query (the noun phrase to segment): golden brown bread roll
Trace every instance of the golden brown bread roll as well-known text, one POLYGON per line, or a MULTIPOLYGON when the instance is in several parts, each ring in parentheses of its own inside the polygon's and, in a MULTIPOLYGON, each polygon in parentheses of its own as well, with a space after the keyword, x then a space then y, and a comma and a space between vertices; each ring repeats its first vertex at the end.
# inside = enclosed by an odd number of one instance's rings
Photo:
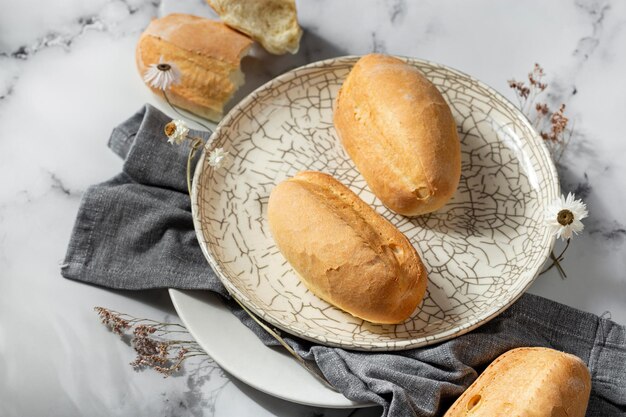
POLYGON ((206 0, 226 24, 248 35, 259 42, 269 53, 281 55, 289 52, 293 54, 298 52, 302 31, 297 20, 295 0, 206 0))
MULTIPOLYGON (((136 64, 142 78, 151 64, 157 64, 161 58, 167 63, 173 63, 179 69, 181 76, 180 82, 171 86, 167 91, 167 97, 173 104, 216 122, 222 117, 224 105, 233 95, 237 89, 245 80, 239 68, 241 58, 247 53, 253 43, 251 39, 219 22, 184 14, 171 14, 162 18, 153 20, 140 37, 136 50, 136 64)), ((159 90, 152 88, 155 93, 162 94, 159 90)))
POLYGON ((334 115, 334 125, 347 152, 375 195, 390 209, 403 215, 412 216, 435 211, 444 205, 454 194, 459 183, 461 167, 460 143, 455 122, 449 107, 436 87, 431 83, 414 67, 396 58, 372 53, 363 57, 358 61, 343 84, 336 99, 334 115))
POLYGON ((507 352, 492 362, 480 376, 457 400, 443 417, 491 417, 508 416, 531 417, 584 417, 590 395, 591 381, 588 369, 579 357, 547 348, 518 348, 507 352))
POLYGON ((427 281, 427 274, 418 254, 406 237, 349 189, 331 176, 318 172, 306 171, 280 183, 273 190, 269 199, 268 214, 270 230, 279 249, 309 289, 319 297, 357 317, 376 323, 399 323, 408 318, 423 298, 427 281))

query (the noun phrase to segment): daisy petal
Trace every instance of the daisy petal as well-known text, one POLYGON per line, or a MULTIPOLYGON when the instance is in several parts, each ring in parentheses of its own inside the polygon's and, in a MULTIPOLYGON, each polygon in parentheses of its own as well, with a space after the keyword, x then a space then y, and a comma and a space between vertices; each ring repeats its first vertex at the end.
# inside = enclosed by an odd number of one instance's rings
POLYGON ((545 225, 549 228, 550 232, 556 234, 556 238, 569 239, 574 235, 581 232, 584 228, 584 224, 580 221, 588 216, 588 212, 585 203, 575 198, 574 194, 570 192, 566 197, 562 195, 549 204, 545 211, 545 225), (564 211, 567 211, 566 215, 560 218, 559 214, 564 211))

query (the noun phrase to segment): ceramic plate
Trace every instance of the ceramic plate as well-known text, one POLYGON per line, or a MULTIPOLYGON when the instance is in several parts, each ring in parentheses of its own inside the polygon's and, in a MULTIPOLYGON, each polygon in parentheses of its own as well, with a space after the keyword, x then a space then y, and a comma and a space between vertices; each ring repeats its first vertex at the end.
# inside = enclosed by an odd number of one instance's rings
POLYGON ((463 334, 494 317, 514 302, 531 285, 555 241, 543 223, 543 208, 559 195, 557 175, 546 147, 523 114, 493 89, 467 75, 442 65, 409 58, 401 58, 417 68, 438 87, 449 104, 457 123, 462 148, 462 176, 458 190, 446 206, 434 213, 414 218, 403 217, 387 210, 371 192, 342 147, 332 124, 333 101, 341 85, 358 57, 344 57, 315 63, 288 72, 264 85, 244 99, 220 123, 212 137, 211 148, 222 147, 231 155, 230 162, 214 170, 203 157, 195 172, 192 199, 194 222, 199 242, 209 263, 229 291, 260 317, 284 331, 322 344, 360 350, 401 350, 442 341, 463 334), (268 229, 266 210, 269 194, 276 184, 302 170, 316 170, 329 173, 349 187, 406 235, 421 255, 430 276, 425 300, 406 322, 396 325, 375 325, 356 318, 330 305, 309 292, 277 249, 268 229))
POLYGON ((180 318, 199 344, 220 367, 243 382, 263 392, 282 399, 311 406, 330 408, 351 408, 373 406, 373 403, 360 403, 349 400, 341 394, 328 388, 304 369, 282 348, 268 348, 225 306, 217 296, 207 291, 187 291, 170 289, 169 293, 180 318))

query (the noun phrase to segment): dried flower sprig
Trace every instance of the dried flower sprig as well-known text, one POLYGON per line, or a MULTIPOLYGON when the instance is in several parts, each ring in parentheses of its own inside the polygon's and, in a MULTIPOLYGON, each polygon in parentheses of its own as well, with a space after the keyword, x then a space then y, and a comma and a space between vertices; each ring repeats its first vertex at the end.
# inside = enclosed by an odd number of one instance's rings
POLYGON ((571 193, 566 196, 561 196, 551 203, 547 208, 545 212, 545 223, 557 237, 566 241, 566 245, 559 255, 555 255, 553 250, 550 254, 552 264, 539 274, 545 273, 555 266, 559 272, 561 278, 565 279, 567 276, 560 263, 564 260, 564 255, 569 247, 572 237, 576 234, 580 233, 585 228, 581 220, 588 216, 588 212, 585 203, 578 199, 571 193))
POLYGON ((581 220, 588 216, 588 211, 585 203, 580 200, 575 198, 574 194, 570 193, 566 196, 562 196, 549 205, 546 211, 545 216, 546 222, 556 236, 564 240, 570 240, 576 234, 582 232, 584 226, 581 220))
MULTIPOLYGON (((202 139, 198 137, 192 137, 188 135, 189 129, 184 121, 180 120, 173 120, 165 125, 164 130, 165 135, 168 137, 168 142, 175 145, 180 145, 186 140, 191 140, 191 147, 187 162, 187 182, 189 195, 191 192, 191 165, 196 152, 204 143, 202 139)), ((230 153, 219 147, 210 152, 207 159, 208 164, 215 169, 218 169, 224 165, 228 159, 230 153)))
POLYGON ((509 86, 515 91, 519 104, 521 110, 531 121, 548 147, 555 162, 559 161, 573 134, 573 130, 568 128, 569 119, 565 116, 564 112, 566 107, 565 104, 561 104, 556 111, 552 111, 547 103, 538 101, 539 97, 548 88, 548 84, 543 81, 545 74, 544 70, 537 62, 530 73, 528 73, 528 83, 512 79, 507 81, 509 86))
MULTIPOLYGON (((184 114, 173 104, 168 96, 168 89, 180 81, 181 74, 177 67, 174 63, 164 61, 163 57, 161 56, 158 63, 149 66, 144 75, 144 80, 152 87, 161 90, 164 98, 168 104, 176 113, 184 118, 189 117, 184 114)), ((188 190, 191 194, 191 183, 190 179, 191 167, 191 163, 196 152, 203 143, 202 139, 188 136, 189 129, 183 120, 178 119, 170 121, 164 128, 165 133, 168 138, 168 142, 175 145, 180 145, 187 139, 191 140, 191 149, 187 164, 188 190)), ((218 170, 228 159, 229 153, 222 148, 215 148, 208 156, 208 164, 218 170)), ((194 121, 204 127, 207 131, 212 132, 210 128, 198 120, 194 118, 194 121)))
MULTIPOLYGON (((551 110, 547 103, 538 101, 539 96, 544 93, 549 85, 543 81, 546 74, 541 65, 535 64, 532 71, 528 73, 528 83, 512 79, 508 81, 509 86, 514 90, 518 100, 520 108, 532 123, 547 146, 555 162, 559 162, 572 136, 573 130, 568 128, 569 119, 565 115, 565 104, 561 104, 556 112, 551 110)), ((582 231, 584 227, 581 220, 587 217, 587 208, 583 202, 575 199, 571 193, 566 197, 562 196, 553 202, 546 208, 545 219, 546 224, 557 237, 566 240, 565 247, 557 257, 552 250, 550 254, 551 263, 540 275, 556 267, 562 279, 567 277, 561 265, 573 235, 582 231)))
POLYGON ((184 361, 195 356, 209 356, 194 340, 178 338, 180 334, 189 335, 185 327, 176 323, 159 322, 154 320, 138 318, 102 307, 93 308, 98 314, 103 324, 110 328, 112 332, 121 336, 129 336, 131 345, 138 356, 129 364, 137 370, 150 368, 167 377, 179 371, 184 361))
POLYGON ((144 74, 144 81, 153 88, 165 91, 172 85, 180 82, 181 74, 178 68, 175 64, 163 61, 163 56, 161 56, 158 63, 149 65, 148 68, 144 74))
POLYGON ((227 161, 230 154, 221 147, 217 147, 209 153, 208 158, 208 164, 218 170, 227 161))
POLYGON ((119 335, 123 335, 126 330, 132 327, 128 319, 123 318, 121 314, 112 311, 102 307, 95 307, 94 309, 98 314, 103 324, 111 329, 112 332, 119 335))
MULTIPOLYGON (((158 63, 149 65, 143 76, 145 82, 151 87, 161 91, 164 98, 168 104, 176 113, 184 118, 192 118, 187 115, 183 114, 176 106, 175 107, 168 96, 168 90, 173 86, 179 83, 182 77, 182 74, 175 63, 164 60, 163 56, 160 56, 158 63)), ((188 110, 185 111, 194 116, 193 120, 211 133, 212 130, 202 122, 198 120, 199 116, 188 110)))
MULTIPOLYGON (((508 84, 515 92, 521 109, 533 124, 546 144, 554 161, 558 163, 564 152, 573 134, 573 130, 568 127, 569 118, 565 116, 566 104, 560 104, 556 111, 552 111, 547 103, 538 101, 539 96, 544 93, 548 87, 547 83, 543 81, 545 76, 545 71, 537 62, 528 76, 528 82, 508 80, 508 84)), ((566 240, 566 245, 557 257, 552 250, 550 257, 553 263, 539 274, 543 274, 556 266, 562 278, 566 278, 566 274, 561 265, 566 251, 569 247, 572 236, 582 231, 584 227, 581 220, 588 216, 586 205, 580 200, 576 200, 571 192, 567 197, 562 196, 553 202, 546 208, 545 219, 546 224, 557 237, 566 240)))
POLYGON ((183 120, 173 120, 166 125, 164 129, 165 133, 168 138, 168 142, 175 145, 179 145, 184 142, 187 138, 188 133, 189 129, 186 124, 183 120))
POLYGON ((514 89, 518 98, 521 110, 526 114, 529 112, 538 95, 545 91, 548 86, 548 84, 542 81, 545 75, 543 68, 539 64, 535 63, 533 70, 528 75, 528 85, 522 81, 517 81, 514 79, 508 80, 508 84, 510 88, 514 89))
MULTIPOLYGON (((550 117, 550 132, 546 132, 542 131, 541 135, 543 139, 553 142, 561 142, 564 134, 566 130, 569 119, 564 116, 565 104, 561 104, 558 110, 552 113, 550 117)), ((545 109, 541 108, 540 114, 546 115, 550 111, 544 103, 545 109)))

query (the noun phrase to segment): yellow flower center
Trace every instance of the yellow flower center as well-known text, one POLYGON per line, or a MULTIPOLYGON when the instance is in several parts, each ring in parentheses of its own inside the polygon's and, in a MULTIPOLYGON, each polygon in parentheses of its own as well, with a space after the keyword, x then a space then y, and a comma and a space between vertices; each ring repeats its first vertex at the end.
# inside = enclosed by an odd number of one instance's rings
POLYGON ((176 130, 176 126, 174 122, 170 122, 165 125, 164 130, 165 134, 169 137, 173 135, 174 134, 176 130))
POLYGON ((161 71, 167 72, 168 71, 172 68, 171 67, 169 64, 165 63, 159 63, 156 68, 161 71))
POLYGON ((564 226, 566 226, 572 224, 574 220, 574 216, 572 212, 570 210, 564 209, 558 212, 557 219, 558 223, 564 226))

